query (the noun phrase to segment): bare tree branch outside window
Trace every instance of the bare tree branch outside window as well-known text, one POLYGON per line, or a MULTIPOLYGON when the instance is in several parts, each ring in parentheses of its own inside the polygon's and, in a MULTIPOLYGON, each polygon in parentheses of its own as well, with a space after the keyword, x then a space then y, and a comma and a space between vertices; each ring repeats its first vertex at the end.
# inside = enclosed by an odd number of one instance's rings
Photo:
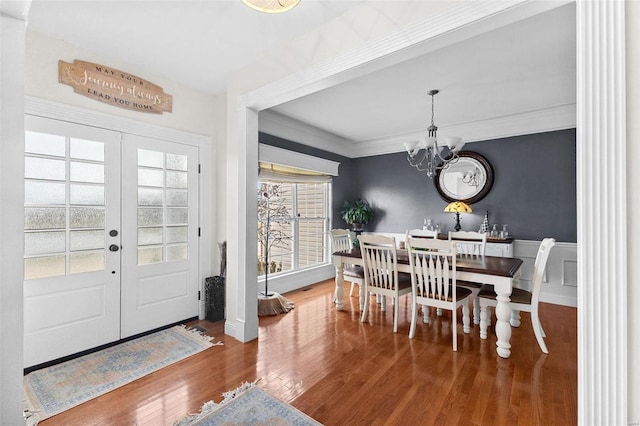
POLYGON ((261 182, 257 192, 258 200, 257 207, 258 221, 257 236, 261 255, 264 256, 264 262, 258 260, 258 274, 264 273, 265 277, 265 291, 261 294, 267 297, 273 295, 268 292, 268 273, 278 272, 278 266, 276 262, 270 262, 269 257, 271 249, 285 246, 290 240, 292 236, 287 233, 288 225, 292 218, 286 205, 286 200, 282 195, 280 184, 268 182, 261 182))

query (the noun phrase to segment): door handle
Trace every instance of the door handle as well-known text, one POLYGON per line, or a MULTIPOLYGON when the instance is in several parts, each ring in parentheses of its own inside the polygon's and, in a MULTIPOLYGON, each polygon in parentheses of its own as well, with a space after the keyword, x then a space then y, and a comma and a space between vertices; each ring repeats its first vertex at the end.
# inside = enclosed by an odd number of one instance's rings
POLYGON ((119 246, 115 244, 111 244, 109 247, 109 250, 112 252, 117 252, 119 250, 119 246))

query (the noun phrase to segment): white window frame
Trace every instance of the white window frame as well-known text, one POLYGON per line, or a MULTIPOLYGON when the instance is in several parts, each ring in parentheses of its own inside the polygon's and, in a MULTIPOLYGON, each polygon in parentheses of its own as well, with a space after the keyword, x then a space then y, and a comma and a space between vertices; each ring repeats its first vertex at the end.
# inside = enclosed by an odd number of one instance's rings
MULTIPOLYGON (((335 275, 335 269, 332 264, 331 260, 329 244, 325 244, 324 263, 298 270, 299 262, 298 256, 299 248, 297 238, 299 221, 297 217, 297 189, 295 190, 293 203, 294 209, 293 214, 293 270, 269 274, 269 289, 279 293, 283 293, 307 286, 314 283, 331 278, 335 275)), ((259 161, 267 163, 320 173, 329 176, 337 176, 340 163, 264 144, 259 144, 259 161)), ((332 221, 332 197, 331 182, 325 188, 325 194, 326 200, 324 216, 325 217, 323 229, 325 234, 325 240, 328 241, 329 226, 332 221)), ((259 275, 257 279, 258 283, 258 292, 263 290, 264 284, 264 275, 259 275)), ((293 183, 303 184, 306 182, 302 181, 293 183)), ((273 180, 273 178, 265 178, 264 180, 273 180)))

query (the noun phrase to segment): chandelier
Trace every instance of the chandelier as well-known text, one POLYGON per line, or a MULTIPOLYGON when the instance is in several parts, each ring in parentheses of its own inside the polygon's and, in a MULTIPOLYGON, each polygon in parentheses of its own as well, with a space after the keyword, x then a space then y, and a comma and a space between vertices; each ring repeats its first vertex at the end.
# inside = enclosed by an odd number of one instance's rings
POLYGON ((408 154, 407 159, 410 165, 414 167, 419 171, 424 171, 429 178, 433 178, 437 171, 452 163, 456 162, 459 158, 457 153, 461 150, 464 144, 459 137, 442 137, 440 146, 438 143, 437 132, 437 128, 434 123, 434 97, 440 90, 431 90, 427 92, 431 97, 432 114, 431 115, 431 124, 427 129, 427 138, 423 137, 419 141, 405 142, 404 146, 408 154))
POLYGON ((242 0, 245 4, 253 9, 257 10, 261 12, 270 13, 282 13, 288 11, 292 9, 299 4, 300 0, 242 0))

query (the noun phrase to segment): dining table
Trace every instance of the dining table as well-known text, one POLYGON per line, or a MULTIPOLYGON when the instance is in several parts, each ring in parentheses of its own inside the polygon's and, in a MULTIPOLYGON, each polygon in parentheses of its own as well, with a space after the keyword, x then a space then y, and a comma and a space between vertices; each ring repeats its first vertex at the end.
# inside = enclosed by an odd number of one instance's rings
MULTIPOLYGON (((522 258, 487 256, 473 256, 458 254, 456 258, 456 278, 461 280, 493 285, 497 295, 496 318, 497 354, 503 358, 510 358, 511 348, 510 342, 511 334, 510 316, 511 317, 510 297, 514 283, 520 279, 523 262, 522 258)), ((336 269, 335 286, 335 304, 338 311, 344 310, 344 265, 356 265, 363 266, 363 261, 359 247, 344 251, 333 252, 333 263, 336 269)), ((399 272, 411 273, 407 250, 399 249, 396 252, 399 272)))

